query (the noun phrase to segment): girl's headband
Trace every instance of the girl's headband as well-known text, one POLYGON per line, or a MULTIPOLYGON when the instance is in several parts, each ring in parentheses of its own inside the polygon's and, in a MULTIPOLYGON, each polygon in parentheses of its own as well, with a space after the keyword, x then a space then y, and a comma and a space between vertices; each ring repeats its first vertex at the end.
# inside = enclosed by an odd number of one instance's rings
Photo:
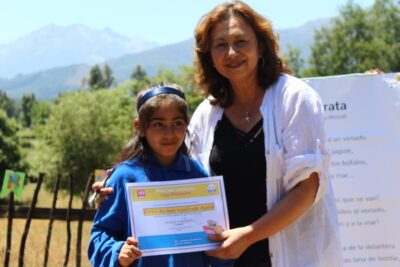
POLYGON ((137 110, 139 110, 142 105, 149 99, 157 95, 162 94, 174 94, 180 97, 184 100, 185 100, 185 96, 184 93, 174 88, 168 87, 161 87, 152 90, 146 93, 137 103, 137 110))

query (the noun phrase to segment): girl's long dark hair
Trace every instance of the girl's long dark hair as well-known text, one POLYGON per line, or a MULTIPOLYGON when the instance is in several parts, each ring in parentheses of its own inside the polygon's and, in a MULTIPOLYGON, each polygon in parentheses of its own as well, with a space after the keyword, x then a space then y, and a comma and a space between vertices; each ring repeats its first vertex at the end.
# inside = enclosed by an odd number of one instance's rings
MULTIPOLYGON (((174 94, 159 94, 147 100, 137 111, 137 116, 141 128, 145 130, 149 127, 149 123, 152 116, 159 108, 170 105, 172 103, 176 104, 177 108, 184 116, 187 125, 189 121, 188 110, 188 106, 186 101, 180 97, 174 94)), ((115 165, 128 160, 141 156, 146 157, 146 154, 150 152, 150 148, 147 142, 146 138, 140 136, 139 132, 135 131, 132 137, 125 146, 123 146, 116 160, 115 165)), ((137 97, 136 104, 148 92, 157 88, 164 87, 170 87, 183 92, 183 89, 179 86, 175 84, 171 84, 164 82, 150 85, 140 92, 137 97)), ((178 151, 188 156, 188 150, 184 141, 178 151)))

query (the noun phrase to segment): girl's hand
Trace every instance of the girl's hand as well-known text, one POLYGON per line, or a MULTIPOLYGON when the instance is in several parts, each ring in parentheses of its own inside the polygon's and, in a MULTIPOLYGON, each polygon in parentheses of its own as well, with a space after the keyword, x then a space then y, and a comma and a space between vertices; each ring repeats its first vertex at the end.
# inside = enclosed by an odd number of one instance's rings
POLYGON ((130 265, 142 255, 141 251, 138 248, 138 244, 137 240, 133 237, 128 237, 125 243, 122 247, 119 254, 118 259, 120 265, 124 267, 126 266, 126 267, 130 265))
POLYGON ((108 196, 109 195, 113 193, 113 188, 109 187, 105 188, 103 188, 103 182, 97 182, 92 185, 92 189, 95 191, 98 191, 99 194, 98 195, 96 198, 96 209, 99 209, 101 205, 106 199, 108 196))
POLYGON ((218 242, 223 241, 220 248, 213 250, 204 252, 209 256, 211 256, 223 259, 236 259, 253 243, 249 240, 248 235, 250 231, 249 227, 241 227, 225 231, 220 234, 213 235, 209 235, 208 238, 212 241, 218 242))

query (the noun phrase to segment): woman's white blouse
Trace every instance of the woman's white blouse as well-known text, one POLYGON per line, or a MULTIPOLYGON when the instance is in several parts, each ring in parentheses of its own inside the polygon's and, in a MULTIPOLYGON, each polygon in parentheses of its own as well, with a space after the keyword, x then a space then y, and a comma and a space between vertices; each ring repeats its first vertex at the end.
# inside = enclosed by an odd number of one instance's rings
MULTIPOLYGON (((319 186, 313 206, 291 225, 269 238, 269 250, 273 266, 285 267, 320 266, 342 266, 341 251, 335 200, 328 177, 328 169, 330 157, 325 145, 325 140, 323 108, 320 98, 316 92, 301 80, 286 74, 282 74, 276 83, 266 90, 260 109, 264 123, 263 127, 265 139, 265 145, 267 193, 267 209, 269 210, 293 188, 301 181, 307 179, 312 172, 317 172, 319 177, 319 186)), ((212 106, 207 98, 197 108, 191 120, 189 127, 189 137, 191 156, 201 162, 206 169, 210 172, 209 157, 213 142, 215 128, 223 113, 223 109, 218 106, 212 106)), ((242 183, 249 182, 246 178, 242 183)))

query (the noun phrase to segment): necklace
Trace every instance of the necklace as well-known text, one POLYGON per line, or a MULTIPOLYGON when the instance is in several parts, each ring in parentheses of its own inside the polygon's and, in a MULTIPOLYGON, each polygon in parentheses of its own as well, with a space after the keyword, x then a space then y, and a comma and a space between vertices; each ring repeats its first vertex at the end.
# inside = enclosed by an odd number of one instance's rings
POLYGON ((244 118, 247 123, 250 123, 251 119, 249 112, 246 112, 246 116, 244 118))

